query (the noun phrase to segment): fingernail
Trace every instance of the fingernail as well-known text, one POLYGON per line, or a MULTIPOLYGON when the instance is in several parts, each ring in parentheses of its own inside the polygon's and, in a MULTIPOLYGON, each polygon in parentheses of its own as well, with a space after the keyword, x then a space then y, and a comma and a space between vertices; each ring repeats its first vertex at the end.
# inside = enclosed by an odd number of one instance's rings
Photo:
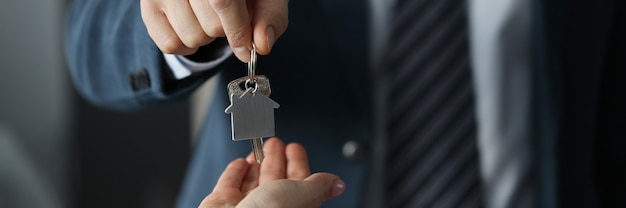
POLYGON ((233 49, 235 54, 236 54, 238 58, 245 62, 246 60, 247 62, 250 58, 250 50, 248 47, 244 46, 238 46, 240 47, 236 47, 233 49))
POLYGON ((268 49, 271 50, 275 41, 275 32, 273 27, 272 26, 268 26, 266 30, 267 37, 268 49))
POLYGON ((345 183, 340 179, 338 179, 334 181, 333 188, 331 195, 331 197, 335 197, 341 195, 345 190, 345 183))

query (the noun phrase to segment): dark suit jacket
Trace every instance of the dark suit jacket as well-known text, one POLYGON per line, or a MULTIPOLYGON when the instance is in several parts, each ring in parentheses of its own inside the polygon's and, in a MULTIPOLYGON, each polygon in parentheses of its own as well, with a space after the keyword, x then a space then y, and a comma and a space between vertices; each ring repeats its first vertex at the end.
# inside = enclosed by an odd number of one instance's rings
MULTIPOLYGON (((271 98, 281 105, 275 114, 277 136, 287 141, 297 141, 307 147, 313 171, 327 171, 341 175, 350 187, 341 198, 328 203, 330 207, 356 207, 364 178, 367 159, 352 161, 342 156, 342 145, 348 141, 358 141, 366 144, 371 134, 370 119, 371 85, 368 84, 369 72, 366 65, 365 18, 364 4, 352 5, 348 2, 318 1, 296 1, 290 3, 289 29, 275 45, 271 56, 259 57, 257 72, 270 78, 272 90, 271 98)), ((168 70, 161 53, 148 35, 140 15, 139 1, 119 0, 75 0, 69 17, 66 44, 72 78, 78 91, 95 105, 120 110, 136 110, 172 100, 183 98, 209 78, 210 74, 197 75, 181 84, 168 84, 168 70)), ((217 91, 193 154, 178 203, 178 207, 196 207, 204 197, 210 193, 218 177, 229 162, 237 157, 245 157, 250 150, 249 142, 231 142, 229 115, 223 112, 228 105, 225 85, 231 80, 246 75, 246 66, 233 58, 220 66, 219 82, 217 91)))
MULTIPOLYGON (((626 158, 624 154, 624 86, 623 77, 625 46, 623 38, 624 12, 617 12, 625 4, 615 0, 581 2, 534 0, 533 5, 533 49, 532 121, 536 160, 538 205, 544 207, 592 207, 603 205, 623 204, 626 158)), ((344 195, 327 203, 328 207, 359 207, 370 155, 366 152, 357 160, 345 159, 340 151, 346 141, 358 141, 366 150, 372 139, 372 96, 374 87, 367 63, 367 35, 365 2, 324 0, 320 1, 290 1, 289 29, 276 44, 271 55, 259 59, 257 72, 271 78, 272 98, 282 106, 276 110, 276 133, 282 139, 303 143, 308 150, 313 171, 326 171, 336 173, 346 181, 348 187, 344 195)), ((214 74, 216 70, 199 74, 182 81, 168 80, 169 72, 161 53, 149 37, 140 16, 139 1, 119 0, 74 0, 69 18, 66 40, 68 60, 75 85, 82 95, 96 105, 121 110, 134 110, 185 97, 199 85, 214 74)), ((225 89, 218 89, 197 144, 178 203, 179 207, 195 207, 211 190, 217 178, 227 163, 236 157, 244 157, 250 150, 248 143, 230 141, 229 116, 223 112, 228 100, 225 89)), ((226 86, 228 81, 246 75, 245 65, 232 59, 219 66, 220 86, 226 86)))
POLYGON ((625 2, 613 0, 593 1, 546 1, 534 0, 534 44, 533 99, 535 135, 536 142, 540 201, 545 205, 560 205, 560 207, 626 207, 626 139, 625 84, 626 77, 624 73, 626 52, 625 31, 626 25, 625 2), (546 162, 543 158, 555 159, 554 163, 546 162), (556 194, 546 194, 552 191, 556 194))

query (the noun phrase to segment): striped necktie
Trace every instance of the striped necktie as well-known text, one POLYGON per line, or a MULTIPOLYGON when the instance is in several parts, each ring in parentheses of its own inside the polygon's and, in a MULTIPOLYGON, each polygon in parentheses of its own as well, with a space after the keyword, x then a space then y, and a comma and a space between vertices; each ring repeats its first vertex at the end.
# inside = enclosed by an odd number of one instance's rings
POLYGON ((387 184, 387 197, 390 207, 480 207, 482 203, 480 188, 474 98, 468 52, 468 30, 466 14, 466 2, 462 0, 398 0, 394 8, 388 58, 390 70, 389 113, 388 131, 387 184))

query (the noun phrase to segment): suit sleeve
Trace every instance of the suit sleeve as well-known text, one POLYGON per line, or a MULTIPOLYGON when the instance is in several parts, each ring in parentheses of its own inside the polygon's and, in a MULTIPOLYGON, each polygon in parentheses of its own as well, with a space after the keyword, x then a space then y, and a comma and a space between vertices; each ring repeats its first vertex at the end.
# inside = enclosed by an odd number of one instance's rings
POLYGON ((201 76, 196 76, 177 84, 169 90, 167 86, 166 79, 171 71, 165 63, 162 53, 149 36, 141 17, 140 0, 74 0, 70 8, 65 37, 66 51, 72 79, 76 88, 80 94, 90 102, 98 106, 106 108, 126 111, 144 108, 160 103, 185 97, 214 73, 206 73, 201 76))

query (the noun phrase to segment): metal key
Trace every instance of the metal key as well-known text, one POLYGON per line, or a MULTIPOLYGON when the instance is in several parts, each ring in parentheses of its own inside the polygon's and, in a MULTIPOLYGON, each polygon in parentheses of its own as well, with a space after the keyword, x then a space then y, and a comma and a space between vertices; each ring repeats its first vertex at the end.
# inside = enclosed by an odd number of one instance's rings
POLYGON ((263 150, 263 137, 267 137, 274 136, 274 109, 278 108, 279 104, 269 98, 271 91, 268 78, 262 75, 255 75, 256 59, 256 51, 253 50, 251 60, 248 64, 248 76, 239 78, 232 81, 227 85, 231 105, 226 108, 225 112, 231 115, 232 137, 232 141, 250 140, 256 161, 260 164, 264 157, 263 150))

